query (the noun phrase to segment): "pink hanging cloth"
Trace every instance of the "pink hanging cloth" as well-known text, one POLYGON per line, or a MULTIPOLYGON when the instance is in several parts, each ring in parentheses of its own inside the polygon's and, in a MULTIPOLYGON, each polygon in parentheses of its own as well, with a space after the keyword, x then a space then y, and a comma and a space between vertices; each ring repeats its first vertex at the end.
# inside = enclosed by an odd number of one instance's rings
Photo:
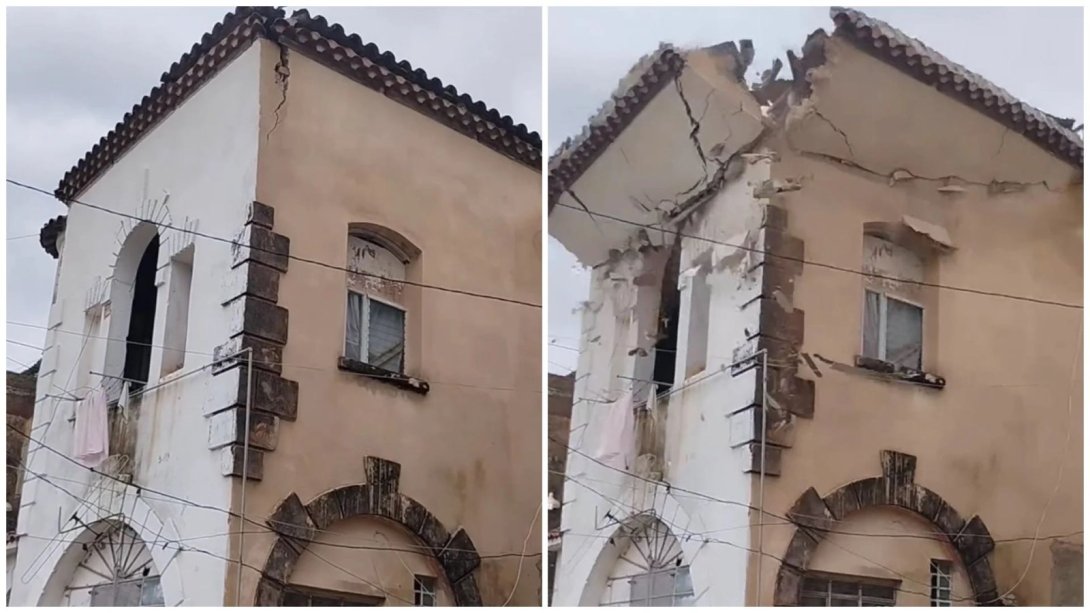
POLYGON ((108 438, 109 434, 106 393, 102 390, 98 389, 89 393, 79 404, 76 409, 73 448, 73 455, 75 459, 88 467, 94 468, 100 465, 106 458, 109 452, 108 438))

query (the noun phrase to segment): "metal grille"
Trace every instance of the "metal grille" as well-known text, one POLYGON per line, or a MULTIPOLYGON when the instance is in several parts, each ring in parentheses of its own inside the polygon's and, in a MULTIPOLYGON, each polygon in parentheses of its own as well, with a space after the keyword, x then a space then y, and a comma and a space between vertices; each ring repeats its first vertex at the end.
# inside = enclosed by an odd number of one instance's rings
POLYGON ((799 604, 805 606, 831 607, 836 606, 896 606, 896 587, 885 583, 880 584, 869 581, 865 578, 852 578, 836 579, 821 577, 806 577, 803 582, 799 604))
POLYGON ((933 559, 930 564, 931 582, 931 606, 936 607, 947 607, 952 606, 951 599, 953 566, 950 561, 933 559))

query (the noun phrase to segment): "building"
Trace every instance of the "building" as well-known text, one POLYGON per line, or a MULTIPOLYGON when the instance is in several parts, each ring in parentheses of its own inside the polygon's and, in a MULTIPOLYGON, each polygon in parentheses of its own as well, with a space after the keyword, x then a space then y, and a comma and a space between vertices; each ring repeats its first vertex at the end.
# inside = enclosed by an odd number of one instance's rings
POLYGON ((560 553, 566 460, 568 455, 567 443, 569 438, 574 380, 574 374, 560 375, 549 373, 548 380, 548 441, 547 478, 549 502, 548 513, 548 543, 549 603, 551 603, 556 564, 560 553))
POLYGON ((813 32, 779 79, 780 60, 752 85, 744 77, 754 50, 749 40, 686 51, 665 45, 639 62, 581 134, 561 145, 549 164, 550 233, 593 271, 577 372, 555 604, 753 605, 960 604, 1082 605, 1082 142, 1072 123, 1038 110, 896 29, 854 10, 832 9, 835 30, 813 32))
POLYGON ((495 605, 540 603, 541 540, 526 537, 541 530, 540 138, 495 109, 308 12, 244 7, 230 13, 163 74, 162 81, 61 180, 55 196, 69 205, 68 215, 43 227, 43 242, 60 264, 39 380, 29 466, 43 477, 23 486, 13 605, 495 605), (110 457, 93 472, 72 459, 76 403, 98 389, 110 400, 110 457))
POLYGON ((33 415, 36 377, 38 365, 35 365, 22 372, 8 371, 6 375, 7 421, 6 446, 7 452, 6 472, 7 486, 6 541, 7 583, 9 596, 12 584, 14 564, 17 553, 16 529, 20 507, 20 497, 21 485, 25 475, 23 465, 28 446, 28 439, 33 415))

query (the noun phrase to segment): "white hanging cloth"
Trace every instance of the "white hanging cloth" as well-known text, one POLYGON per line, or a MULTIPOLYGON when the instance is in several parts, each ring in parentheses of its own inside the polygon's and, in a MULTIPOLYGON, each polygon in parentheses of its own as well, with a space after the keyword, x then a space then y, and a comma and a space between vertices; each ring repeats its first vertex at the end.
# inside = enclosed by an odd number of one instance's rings
POLYGON ((635 422, 633 414, 632 393, 630 389, 615 402, 611 403, 606 409, 607 413, 600 435, 596 458, 600 462, 619 470, 628 470, 631 464, 631 459, 634 452, 635 438, 634 434, 635 422))
POLYGON ((99 466, 108 456, 109 445, 108 441, 109 431, 107 412, 107 399, 104 391, 100 388, 89 393, 76 407, 73 449, 73 457, 86 466, 93 468, 99 466))

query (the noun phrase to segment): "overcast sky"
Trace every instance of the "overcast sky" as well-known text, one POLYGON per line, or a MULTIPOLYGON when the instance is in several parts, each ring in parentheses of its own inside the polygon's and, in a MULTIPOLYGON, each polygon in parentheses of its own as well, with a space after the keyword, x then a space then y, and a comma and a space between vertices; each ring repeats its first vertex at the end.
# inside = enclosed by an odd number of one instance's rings
MULTIPOLYGON (((53 191, 63 174, 157 84, 163 73, 227 12, 227 8, 7 8, 7 145, 8 177, 53 191)), ((436 76, 535 130, 542 131, 540 8, 309 8, 312 14, 319 14, 436 76)), ((7 338, 39 347, 44 343, 44 330, 13 325, 13 321, 43 326, 47 323, 56 263, 38 244, 37 233, 46 220, 66 212, 66 207, 54 199, 7 186, 7 338)), ((18 371, 40 359, 40 352, 7 342, 7 368, 18 371)))
MULTIPOLYGON (((681 47, 707 46, 729 40, 752 39, 757 53, 746 79, 752 81, 778 57, 785 61, 788 48, 798 51, 806 36, 818 28, 833 31, 827 8, 776 8, 596 8, 553 8, 549 10, 549 152, 554 151, 562 140, 579 132, 586 121, 608 97, 621 77, 639 58, 665 41, 681 47)), ((1002 87, 1015 96, 1051 114, 1083 121, 1083 20, 1081 8, 1034 8, 868 8, 866 14, 883 20, 1002 87)), ((573 310, 586 297, 590 277, 554 238, 549 241, 549 304, 550 372, 567 373, 575 368, 580 324, 573 310)))

